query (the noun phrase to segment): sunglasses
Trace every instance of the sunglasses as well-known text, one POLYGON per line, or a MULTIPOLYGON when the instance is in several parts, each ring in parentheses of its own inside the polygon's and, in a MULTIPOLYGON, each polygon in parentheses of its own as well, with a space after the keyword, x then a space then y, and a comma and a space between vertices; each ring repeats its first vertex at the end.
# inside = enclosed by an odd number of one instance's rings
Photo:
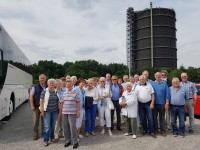
POLYGON ((111 79, 114 80, 118 80, 116 79, 111 79))

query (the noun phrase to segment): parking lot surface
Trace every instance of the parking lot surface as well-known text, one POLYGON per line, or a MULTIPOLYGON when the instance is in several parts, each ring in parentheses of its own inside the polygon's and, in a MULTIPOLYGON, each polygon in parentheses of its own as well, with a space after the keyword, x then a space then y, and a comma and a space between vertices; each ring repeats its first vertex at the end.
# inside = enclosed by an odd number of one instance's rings
MULTIPOLYGON (((179 137, 173 137, 171 130, 167 131, 167 136, 165 137, 158 135, 156 139, 153 138, 148 135, 142 136, 138 136, 137 139, 134 139, 130 136, 124 136, 125 131, 124 125, 122 125, 124 131, 118 131, 114 130, 112 135, 114 136, 110 137, 107 132, 105 135, 100 135, 100 129, 96 128, 96 136, 83 137, 79 143, 79 148, 77 149, 84 150, 200 150, 200 120, 195 118, 195 130, 193 134, 189 134, 187 131, 188 123, 188 119, 187 117, 186 126, 186 134, 185 138, 179 137)), ((0 150, 40 150, 45 149, 52 150, 73 149, 72 146, 65 148, 64 145, 65 141, 62 137, 58 143, 51 144, 47 147, 43 147, 43 141, 42 137, 35 141, 32 140, 33 131, 32 126, 33 118, 29 103, 24 103, 14 112, 11 118, 8 122, 0 122, 0 150)))

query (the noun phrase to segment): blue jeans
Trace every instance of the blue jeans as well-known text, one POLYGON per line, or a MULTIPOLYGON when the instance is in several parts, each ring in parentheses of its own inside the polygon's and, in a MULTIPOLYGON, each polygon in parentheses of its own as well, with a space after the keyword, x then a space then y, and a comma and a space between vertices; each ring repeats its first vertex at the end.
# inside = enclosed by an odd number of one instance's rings
POLYGON ((173 133, 179 135, 177 134, 182 135, 186 134, 185 133, 185 123, 184 119, 185 111, 185 106, 183 105, 184 106, 179 106, 171 105, 171 121, 173 132, 173 133), (177 128, 177 116, 179 120, 179 128, 177 128))
POLYGON ((85 109, 86 113, 85 130, 85 132, 93 132, 95 128, 95 120, 97 108, 97 104, 92 104, 94 105, 90 108, 87 108, 85 109))
POLYGON ((142 124, 143 130, 144 132, 148 132, 149 130, 149 133, 154 133, 153 121, 153 117, 152 110, 150 108, 151 100, 150 102, 144 103, 139 102, 139 108, 140 120, 142 124), (148 121, 148 128, 147 125, 147 119, 148 121))
POLYGON ((58 115, 58 111, 53 112, 45 111, 44 114, 44 132, 43 136, 44 142, 48 142, 50 137, 51 140, 54 139, 54 131, 56 122, 58 115))

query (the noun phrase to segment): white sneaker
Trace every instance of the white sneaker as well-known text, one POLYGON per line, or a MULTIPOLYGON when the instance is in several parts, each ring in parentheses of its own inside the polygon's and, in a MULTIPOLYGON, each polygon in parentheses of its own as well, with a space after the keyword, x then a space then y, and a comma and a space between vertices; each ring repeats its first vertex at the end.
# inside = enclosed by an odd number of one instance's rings
POLYGON ((132 138, 135 139, 138 137, 135 135, 133 135, 132 138))
POLYGON ((123 134, 126 136, 127 136, 131 135, 128 133, 123 134))
POLYGON ((101 134, 105 134, 105 129, 102 129, 101 134))
POLYGON ((112 131, 110 130, 108 130, 109 135, 112 136, 113 136, 112 131))
POLYGON ((82 139, 83 137, 84 136, 80 134, 78 137, 82 139))

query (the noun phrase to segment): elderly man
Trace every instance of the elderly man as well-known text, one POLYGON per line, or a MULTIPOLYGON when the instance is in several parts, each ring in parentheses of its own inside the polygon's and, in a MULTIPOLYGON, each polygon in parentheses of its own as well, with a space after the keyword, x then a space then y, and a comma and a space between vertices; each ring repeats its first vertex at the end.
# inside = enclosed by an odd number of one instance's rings
POLYGON ((146 82, 149 83, 154 82, 150 79, 149 78, 149 72, 146 70, 145 69, 142 73, 142 75, 144 75, 146 79, 146 82))
POLYGON ((124 75, 123 78, 123 83, 121 84, 125 92, 126 88, 126 82, 130 81, 129 80, 129 79, 128 75, 124 75))
POLYGON ((186 107, 188 108, 189 116, 189 133, 192 134, 194 129, 194 107, 196 104, 197 94, 197 90, 194 84, 195 83, 193 83, 189 81, 188 82, 188 77, 187 73, 182 73, 181 76, 182 81, 181 81, 180 85, 183 86, 187 93, 189 98, 188 99, 186 102, 186 107))
POLYGON ((177 137, 175 136, 179 135, 183 137, 185 136, 185 124, 184 120, 185 110, 185 102, 188 98, 188 96, 185 90, 182 86, 179 85, 179 79, 174 77, 172 80, 172 83, 174 85, 170 87, 171 101, 170 99, 171 113, 171 121, 173 132, 174 137, 177 137), (177 116, 179 120, 179 128, 177 128, 177 116))
POLYGON ((133 83, 132 84, 132 90, 134 91, 136 86, 138 85, 138 80, 136 83, 134 76, 130 76, 129 78, 129 82, 133 83))
POLYGON ((158 132, 158 123, 157 118, 159 113, 160 126, 161 134, 161 135, 165 137, 166 136, 165 127, 165 110, 168 110, 169 108, 169 100, 170 96, 169 89, 166 83, 167 82, 162 81, 161 77, 161 73, 160 72, 156 72, 155 75, 155 79, 157 79, 153 82, 151 82, 152 85, 154 89, 155 94, 154 111, 153 109, 154 126, 155 134, 159 133, 158 132))
POLYGON ((138 83, 139 81, 139 76, 140 75, 136 74, 134 76, 135 83, 138 83))
POLYGON ((76 125, 76 119, 79 118, 80 114, 80 101, 79 96, 77 91, 73 89, 73 82, 71 79, 67 79, 66 82, 66 92, 64 92, 61 103, 61 106, 59 114, 59 118, 61 118, 62 116, 63 125, 65 140, 66 143, 65 143, 64 147, 67 147, 71 145, 71 139, 73 142, 73 147, 75 150, 78 146, 77 130, 76 125))
MULTIPOLYGON (((34 121, 33 125, 34 133, 33 140, 37 140, 39 136, 38 133, 38 129, 40 117, 40 112, 39 108, 40 104, 40 97, 43 90, 47 87, 46 82, 46 75, 42 74, 39 77, 39 84, 37 84, 33 87, 32 88, 30 92, 30 101, 31 109, 33 112, 34 117, 34 121)), ((43 120, 41 117, 41 133, 43 136, 43 120)))
POLYGON ((105 84, 109 86, 111 85, 111 74, 109 73, 107 73, 106 76, 105 84))
POLYGON ((112 77, 112 83, 110 88, 111 90, 112 95, 111 99, 115 108, 114 110, 111 110, 111 130, 115 129, 114 128, 114 122, 113 124, 114 116, 114 112, 116 109, 117 123, 117 130, 121 131, 122 130, 120 126, 121 122, 121 115, 120 117, 121 112, 121 108, 119 104, 119 99, 122 95, 123 91, 123 87, 117 83, 118 78, 116 77, 118 76, 114 75, 112 77))
POLYGON ((139 102, 139 108, 140 120, 142 124, 143 130, 143 135, 147 133, 148 132, 152 137, 156 138, 155 134, 154 133, 153 121, 152 110, 154 107, 154 90, 151 84, 147 83, 144 75, 141 75, 139 78, 140 84, 137 85, 135 89, 137 96, 137 98, 139 102), (148 124, 147 122, 148 119, 148 124))

